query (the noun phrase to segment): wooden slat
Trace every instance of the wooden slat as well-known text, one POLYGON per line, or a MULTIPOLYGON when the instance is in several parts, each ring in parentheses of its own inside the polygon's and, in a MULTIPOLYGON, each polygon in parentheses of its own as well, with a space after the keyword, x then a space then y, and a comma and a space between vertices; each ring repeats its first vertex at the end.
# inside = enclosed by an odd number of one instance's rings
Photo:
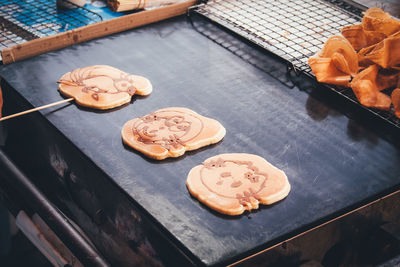
POLYGON ((159 8, 148 10, 93 24, 70 30, 62 33, 33 40, 7 48, 1 51, 3 64, 7 64, 41 54, 47 52, 52 51, 97 38, 120 32, 159 21, 169 18, 184 14, 190 6, 194 5, 197 1, 191 0, 159 8))
MULTIPOLYGON (((47 108, 65 103, 70 102, 74 100, 74 98, 69 98, 59 101, 55 102, 45 105, 27 110, 14 114, 5 117, 1 117, 1 111, 0 114, 0 122, 2 121, 16 117, 34 112, 40 110, 47 108)), ((1 94, 1 90, 0 92, 1 94)))

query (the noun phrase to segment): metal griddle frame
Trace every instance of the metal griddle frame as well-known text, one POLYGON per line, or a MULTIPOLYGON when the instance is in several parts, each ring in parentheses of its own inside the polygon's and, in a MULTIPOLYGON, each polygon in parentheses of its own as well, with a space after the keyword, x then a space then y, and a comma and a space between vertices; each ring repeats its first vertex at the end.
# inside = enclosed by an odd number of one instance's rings
MULTIPOLYGON (((258 1, 238 0, 211 0, 200 3, 189 10, 189 18, 195 13, 254 44, 286 61, 288 74, 293 73, 297 76, 303 74, 316 80, 308 65, 307 60, 323 47, 324 42, 331 36, 340 34, 340 29, 345 26, 360 23, 363 11, 368 8, 350 1, 336 0, 280 0, 274 1, 262 0, 258 1)), ((383 120, 396 128, 400 130, 400 119, 395 116, 393 111, 384 111, 365 107, 359 103, 351 88, 325 84, 324 86, 363 110, 383 120)))

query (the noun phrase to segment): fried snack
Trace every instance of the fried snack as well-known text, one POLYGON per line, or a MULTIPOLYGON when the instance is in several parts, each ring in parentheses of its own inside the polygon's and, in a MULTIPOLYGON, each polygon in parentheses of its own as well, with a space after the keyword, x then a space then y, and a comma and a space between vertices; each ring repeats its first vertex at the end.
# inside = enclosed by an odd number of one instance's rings
POLYGON ((187 151, 194 150, 212 144, 219 142, 225 136, 226 130, 219 122, 213 119, 202 116, 191 110, 186 108, 174 107, 159 110, 140 118, 136 118, 129 121, 122 127, 122 138, 124 143, 141 152, 148 157, 159 160, 169 157, 177 157, 182 155, 187 151))
POLYGON ((133 75, 124 72, 116 68, 105 65, 95 65, 76 69, 63 75, 58 82, 59 84, 59 91, 66 96, 74 98, 77 103, 83 106, 99 109, 110 109, 130 102, 131 99, 134 94, 143 95, 149 95, 152 91, 152 86, 149 80, 141 76, 133 75))
POLYGON ((314 58, 309 58, 308 62, 312 70, 316 77, 319 82, 332 84, 344 86, 348 86, 351 79, 351 75, 348 75, 338 70, 335 66, 331 58, 327 58, 313 57, 314 58))
POLYGON ((381 68, 377 65, 372 65, 360 72, 353 78, 352 83, 356 82, 360 80, 370 80, 373 85, 373 86, 376 90, 380 91, 387 88, 396 87, 399 78, 400 72, 400 71, 392 69, 383 69, 381 68))
POLYGON ((348 86, 352 76, 356 74, 358 70, 358 61, 357 54, 351 44, 343 36, 333 36, 328 39, 320 53, 319 53, 314 57, 309 58, 308 62, 318 81, 321 82, 345 86, 348 86))
POLYGON ((391 95, 391 97, 394 108, 395 115, 399 118, 400 118, 400 88, 395 88, 397 89, 394 89, 391 95))
POLYGON ((354 93, 361 104, 367 107, 378 108, 378 109, 389 110, 391 105, 391 101, 390 97, 382 93, 378 90, 377 81, 378 72, 379 68, 377 65, 371 65, 371 66, 362 71, 356 75, 350 85, 354 93))
POLYGON ((372 47, 366 49, 366 51, 363 51, 363 56, 365 60, 372 62, 379 65, 383 68, 390 68, 400 64, 400 31, 386 38, 372 47))
POLYGON ((373 31, 366 31, 361 24, 357 24, 359 25, 352 25, 346 26, 342 28, 341 33, 350 43, 357 52, 363 48, 373 45, 381 41, 385 38, 386 38, 386 35, 382 33, 373 31))
POLYGON ((333 36, 327 40, 321 52, 315 57, 309 58, 309 64, 318 81, 338 85, 350 86, 360 103, 365 106, 385 110, 390 110, 392 98, 380 91, 394 88, 399 81, 400 71, 400 21, 391 18, 389 14, 378 8, 370 8, 365 13, 361 24, 347 26, 342 28, 341 32, 351 47, 359 53, 354 54, 345 42, 340 40, 340 36, 333 36))
POLYGON ((283 171, 275 167, 263 158, 252 154, 237 153, 235 154, 222 154, 209 158, 200 165, 196 166, 190 170, 186 183, 189 192, 201 202, 212 209, 224 214, 231 215, 239 215, 247 210, 258 209, 260 204, 269 205, 281 200, 287 196, 290 190, 290 185, 286 176, 283 171))
POLYGON ((341 29, 341 33, 350 43, 356 51, 357 51, 367 46, 369 46, 368 43, 364 30, 361 24, 357 25, 352 25, 346 26, 341 29))
POLYGON ((379 43, 389 36, 396 33, 400 31, 400 21, 397 20, 390 17, 390 15, 378 8, 369 8, 364 14, 361 24, 345 26, 341 30, 342 35, 350 42, 357 52, 363 48, 379 43))
POLYGON ((329 38, 326 42, 320 54, 321 58, 331 58, 334 64, 338 70, 350 75, 354 76, 358 71, 358 67, 357 54, 354 49, 351 45, 346 39, 341 36, 336 35, 329 38))
POLYGON ((380 69, 377 75, 376 80, 376 84, 377 90, 381 90, 389 88, 395 88, 398 83, 399 81, 400 83, 400 70, 397 70, 393 68, 391 69, 380 69))
POLYGON ((386 13, 382 10, 378 8, 369 8, 364 14, 362 21, 363 30, 376 32, 384 34, 388 36, 400 31, 400 21, 395 19, 391 18, 390 14, 386 13))
POLYGON ((360 68, 365 68, 369 66, 374 64, 371 60, 367 59, 366 55, 367 56, 376 46, 377 45, 371 45, 373 46, 366 47, 361 49, 357 54, 359 64, 360 68))

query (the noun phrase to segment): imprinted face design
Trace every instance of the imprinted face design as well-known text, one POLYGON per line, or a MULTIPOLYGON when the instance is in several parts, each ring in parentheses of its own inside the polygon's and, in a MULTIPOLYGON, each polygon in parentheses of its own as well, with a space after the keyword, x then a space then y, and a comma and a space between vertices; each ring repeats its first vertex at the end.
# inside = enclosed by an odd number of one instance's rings
POLYGON ((266 187, 265 186, 268 176, 266 173, 259 172, 259 169, 250 161, 245 161, 225 160, 221 158, 205 162, 200 170, 200 179, 205 187, 212 192, 223 198, 236 199, 242 204, 246 206, 251 202, 260 199, 259 192, 266 187))
POLYGON ((190 114, 177 111, 161 111, 152 113, 141 118, 132 126, 133 134, 138 136, 138 141, 147 144, 158 144, 169 150, 175 148, 175 149, 185 145, 185 143, 193 139, 199 135, 203 128, 203 122, 193 114, 190 114))
POLYGON ((134 86, 134 82, 133 75, 128 74, 111 67, 105 66, 96 66, 90 67, 81 68, 71 71, 68 77, 65 77, 57 82, 73 86, 80 86, 83 93, 91 93, 92 98, 97 101, 99 98, 99 93, 114 94, 122 92, 127 92, 131 96, 135 94, 136 90, 134 86))

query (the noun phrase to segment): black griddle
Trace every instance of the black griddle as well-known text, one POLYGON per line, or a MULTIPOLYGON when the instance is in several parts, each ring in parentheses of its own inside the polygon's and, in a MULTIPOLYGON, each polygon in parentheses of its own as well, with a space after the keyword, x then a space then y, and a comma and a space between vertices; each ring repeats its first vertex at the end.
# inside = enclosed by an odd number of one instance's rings
MULTIPOLYGON (((389 127, 388 131, 393 138, 388 138, 375 128, 383 123, 369 115, 365 118, 359 114, 357 109, 322 87, 304 91, 302 87, 291 88, 202 35, 181 17, 173 19, 74 46, 1 67, 0 72, 5 100, 6 113, 12 113, 21 108, 34 107, 61 100, 56 81, 66 72, 88 65, 107 64, 127 72, 148 77, 153 85, 153 93, 147 97, 135 97, 130 104, 110 111, 96 111, 68 104, 10 120, 4 125, 8 130, 5 149, 26 171, 36 177, 35 183, 55 200, 61 197, 51 191, 56 188, 75 200, 84 212, 85 216, 67 201, 63 202, 68 211, 95 242, 99 249, 107 255, 107 245, 99 239, 101 234, 91 231, 91 225, 103 225, 109 222, 121 240, 142 240, 141 244, 129 243, 137 254, 154 256, 157 262, 163 262, 163 257, 156 254, 158 244, 151 237, 151 232, 157 232, 167 240, 168 245, 181 254, 193 265, 225 265, 260 251, 398 189, 400 184, 400 150, 395 141, 399 129, 389 127), (259 210, 232 217, 216 213, 191 197, 185 185, 187 174, 192 167, 217 154, 238 152, 258 154, 286 172, 292 188, 287 198, 271 206, 262 206, 259 210), (176 106, 189 108, 202 115, 214 118, 223 124, 227 130, 225 138, 217 144, 187 153, 182 157, 160 161, 150 160, 122 143, 120 131, 126 121, 149 113, 157 109, 176 106)), ((268 55, 276 69, 285 68, 285 62, 268 55)))

